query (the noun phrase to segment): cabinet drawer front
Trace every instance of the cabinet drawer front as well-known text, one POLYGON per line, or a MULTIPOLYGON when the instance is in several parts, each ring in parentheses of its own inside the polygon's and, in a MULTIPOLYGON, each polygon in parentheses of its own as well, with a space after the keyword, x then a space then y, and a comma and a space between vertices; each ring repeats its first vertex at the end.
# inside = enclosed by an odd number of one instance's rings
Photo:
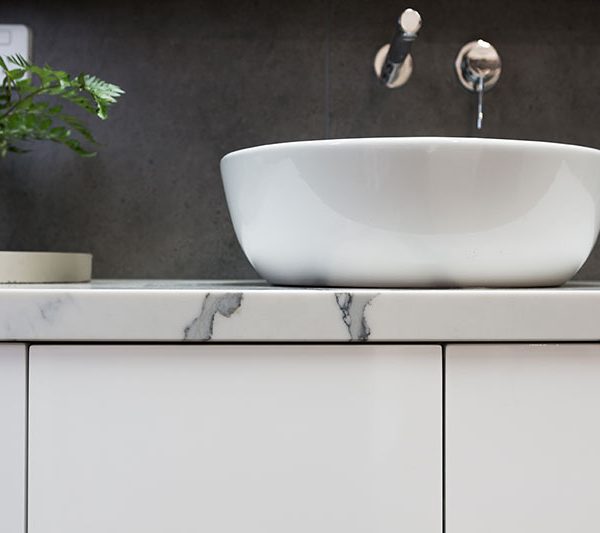
POLYGON ((598 530, 600 462, 600 345, 485 345, 451 346, 446 351, 446 529, 448 533, 533 533, 587 533, 598 530))
POLYGON ((36 346, 31 349, 30 376, 30 434, 29 533, 198 533, 283 533, 395 533, 402 531, 437 533, 441 531, 441 347, 431 346, 315 346, 204 345, 200 346, 36 346))
POLYGON ((1 344, 0 349, 0 533, 25 533, 26 431, 26 369, 27 349, 25 345, 19 344, 1 344))

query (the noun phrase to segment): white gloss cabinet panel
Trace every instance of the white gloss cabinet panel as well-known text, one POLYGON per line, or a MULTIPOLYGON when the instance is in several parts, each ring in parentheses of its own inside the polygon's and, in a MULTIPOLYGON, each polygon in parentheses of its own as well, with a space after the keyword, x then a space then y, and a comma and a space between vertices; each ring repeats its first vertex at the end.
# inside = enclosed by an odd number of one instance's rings
POLYGON ((26 471, 26 403, 27 349, 25 345, 19 344, 0 344, 0 533, 25 533, 25 493, 26 471))
POLYGON ((130 346, 54 346, 32 346, 30 358, 30 414, 29 533, 284 533, 398 533, 441 533, 441 347, 432 346, 390 346, 372 345, 320 346, 262 345, 130 346))
POLYGON ((446 361, 446 533, 533 533, 587 533, 598 530, 600 499, 600 345, 476 345, 447 347, 446 361))

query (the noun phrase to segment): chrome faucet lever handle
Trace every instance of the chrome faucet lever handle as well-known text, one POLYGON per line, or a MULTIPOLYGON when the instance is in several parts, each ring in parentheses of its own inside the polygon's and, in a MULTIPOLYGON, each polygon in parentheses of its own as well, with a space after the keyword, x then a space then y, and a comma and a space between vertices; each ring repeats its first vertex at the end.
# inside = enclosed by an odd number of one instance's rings
POLYGON ((479 77, 476 90, 478 95, 477 116, 476 126, 478 130, 482 129, 484 113, 483 115, 483 104, 484 82, 484 77, 479 77))
POLYGON ((421 27, 422 21, 420 14, 416 11, 409 8, 404 11, 398 19, 396 30, 391 42, 381 47, 376 55, 374 63, 374 68, 378 77, 385 86, 389 88, 395 88, 404 85, 408 80, 412 72, 413 64, 410 53, 412 42, 417 38, 417 34, 421 27))
POLYGON ((483 40, 479 40, 468 43, 460 50, 455 62, 455 69, 460 83, 468 90, 477 94, 477 129, 481 130, 483 121, 483 93, 496 85, 501 73, 501 62, 499 54, 491 44, 483 40))

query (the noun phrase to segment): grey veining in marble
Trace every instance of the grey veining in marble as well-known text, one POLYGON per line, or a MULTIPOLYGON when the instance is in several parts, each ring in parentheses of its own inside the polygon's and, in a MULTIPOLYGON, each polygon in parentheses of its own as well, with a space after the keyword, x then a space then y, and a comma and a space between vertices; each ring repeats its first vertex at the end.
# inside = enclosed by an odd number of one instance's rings
POLYGON ((352 341, 368 341, 371 331, 368 324, 366 316, 366 308, 376 296, 368 294, 336 293, 335 296, 337 304, 342 314, 343 320, 347 328, 352 341))
POLYGON ((72 297, 69 295, 65 295, 54 298, 50 298, 45 301, 39 308, 40 314, 43 320, 51 324, 56 320, 59 319, 59 315, 62 308, 70 302, 72 301, 72 297))
POLYGON ((186 341, 204 341, 211 340, 213 336, 214 321, 217 315, 228 318, 239 309, 242 303, 243 297, 243 293, 229 293, 218 295, 207 293, 204 299, 200 313, 184 330, 184 335, 183 339, 186 341))

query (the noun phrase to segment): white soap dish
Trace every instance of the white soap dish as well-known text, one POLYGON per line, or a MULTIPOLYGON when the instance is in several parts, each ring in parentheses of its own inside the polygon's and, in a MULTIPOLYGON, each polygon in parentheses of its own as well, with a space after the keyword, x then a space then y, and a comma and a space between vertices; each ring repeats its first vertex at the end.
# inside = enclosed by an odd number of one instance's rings
POLYGON ((75 253, 0 251, 0 283, 4 284, 15 283, 46 283, 87 282, 91 280, 92 268, 92 254, 80 253, 75 253))

